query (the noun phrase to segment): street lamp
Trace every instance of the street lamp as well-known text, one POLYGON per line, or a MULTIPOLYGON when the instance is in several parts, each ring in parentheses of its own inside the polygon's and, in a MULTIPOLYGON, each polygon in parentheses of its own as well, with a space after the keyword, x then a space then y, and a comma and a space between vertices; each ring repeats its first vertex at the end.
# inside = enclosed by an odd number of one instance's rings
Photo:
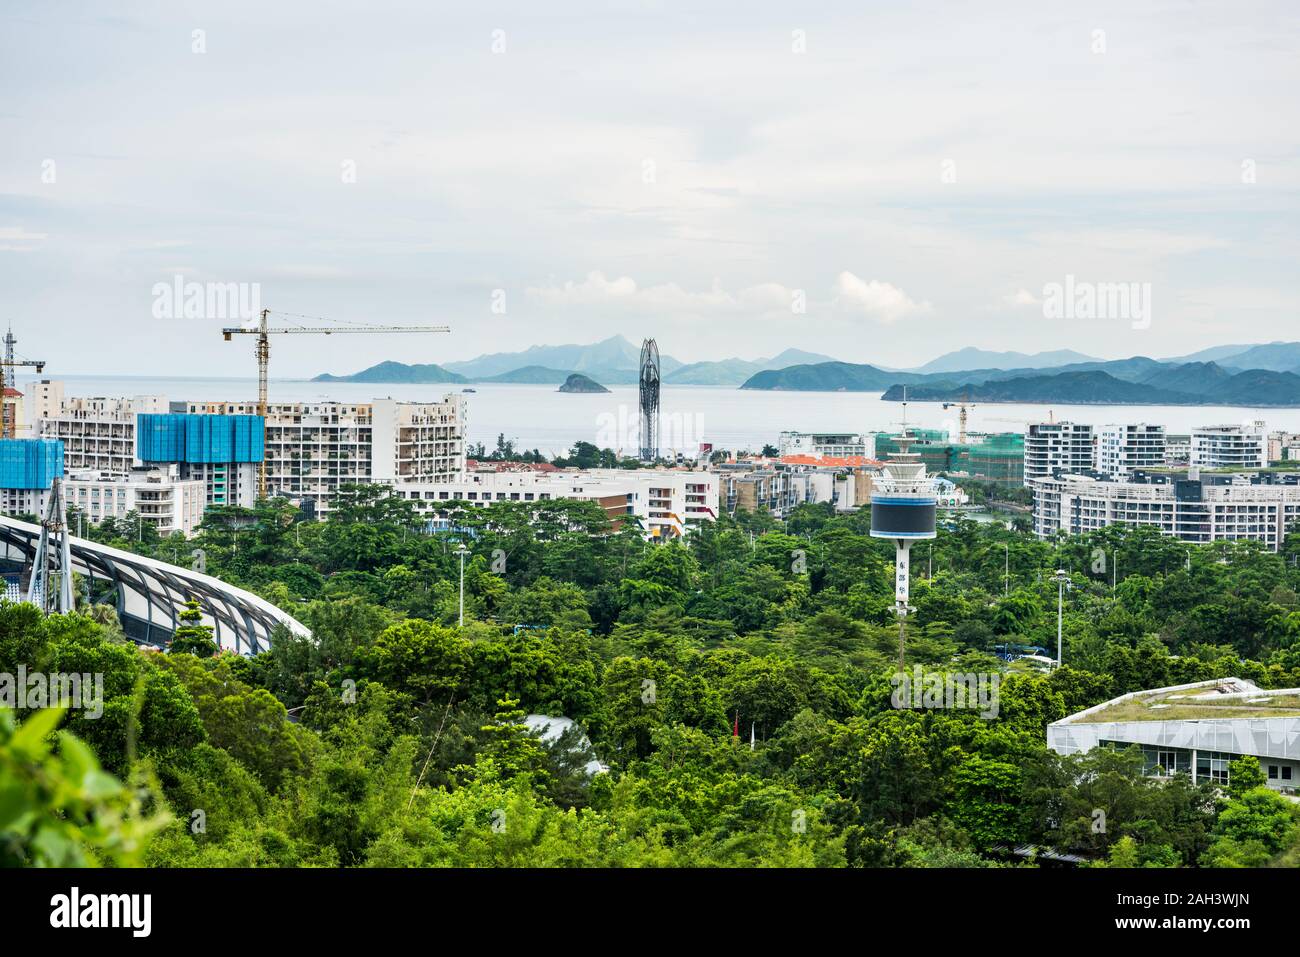
POLYGON ((459 557, 460 574, 459 593, 459 627, 463 629, 464 623, 464 560, 469 551, 462 542, 457 545, 456 553, 459 557))
POLYGON ((1057 668, 1062 665, 1063 606, 1063 596, 1066 589, 1074 589, 1070 577, 1064 569, 1058 569, 1053 577, 1058 585, 1058 615, 1057 668))

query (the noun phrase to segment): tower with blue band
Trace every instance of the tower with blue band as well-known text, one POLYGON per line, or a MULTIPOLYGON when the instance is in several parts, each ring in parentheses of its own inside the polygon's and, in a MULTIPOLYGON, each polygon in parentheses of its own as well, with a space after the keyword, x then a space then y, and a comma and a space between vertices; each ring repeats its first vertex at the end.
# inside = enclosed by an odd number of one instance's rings
POLYGON ((892 453, 883 468, 882 475, 873 488, 871 506, 871 537, 893 539, 896 550, 896 610, 901 618, 907 614, 910 588, 909 565, 910 548, 915 541, 935 538, 938 500, 933 479, 927 476, 925 466, 919 454, 911 451, 911 446, 915 440, 906 424, 906 400, 904 400, 904 428, 896 440, 898 451, 892 453))

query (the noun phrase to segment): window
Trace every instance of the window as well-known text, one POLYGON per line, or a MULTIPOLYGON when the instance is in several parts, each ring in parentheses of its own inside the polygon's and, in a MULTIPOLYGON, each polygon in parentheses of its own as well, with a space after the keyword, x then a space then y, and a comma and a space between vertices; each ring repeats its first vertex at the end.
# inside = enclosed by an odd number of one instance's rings
POLYGON ((1279 776, 1279 769, 1277 765, 1270 764, 1268 767, 1268 780, 1276 780, 1279 776))
POLYGON ((1219 752, 1198 752, 1196 775, 1198 780, 1208 780, 1215 783, 1227 784, 1229 779, 1228 766, 1231 759, 1230 754, 1219 752))
POLYGON ((1288 766, 1283 766, 1281 769, 1281 776, 1282 780, 1288 781, 1292 780, 1292 767, 1288 766))

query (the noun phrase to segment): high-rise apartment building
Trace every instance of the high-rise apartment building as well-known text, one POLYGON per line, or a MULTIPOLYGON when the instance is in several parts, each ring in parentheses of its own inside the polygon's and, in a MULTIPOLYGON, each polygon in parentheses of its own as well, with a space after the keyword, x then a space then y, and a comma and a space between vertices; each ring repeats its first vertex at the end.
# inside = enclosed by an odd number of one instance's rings
POLYGON ((1164 425, 1138 424, 1112 424, 1103 426, 1098 430, 1097 445, 1097 471, 1110 478, 1121 479, 1129 477, 1134 471, 1142 471, 1162 467, 1165 463, 1165 434, 1164 425))
POLYGON ((258 465, 264 454, 264 431, 262 418, 255 415, 212 415, 167 413, 139 415, 137 421, 137 459, 147 465, 177 464, 182 479, 196 479, 204 482, 207 505, 232 505, 251 508, 256 502, 258 465))
POLYGON ((136 417, 141 414, 167 412, 167 402, 163 396, 140 396, 131 398, 78 397, 62 398, 57 409, 40 405, 40 416, 35 423, 36 437, 61 440, 64 448, 65 471, 90 471, 122 475, 128 474, 137 463, 135 443, 136 437, 136 417))
POLYGON ((1191 434, 1190 465, 1208 469, 1242 469, 1265 468, 1268 464, 1268 439, 1263 421, 1257 421, 1252 423, 1205 426, 1194 429, 1191 434))
POLYGON ((0 439, 0 510, 7 514, 32 515, 38 516, 42 514, 48 493, 54 479, 64 475, 64 457, 62 445, 58 440, 24 439, 0 439))
POLYGON ((1091 471, 1096 468, 1096 453, 1094 431, 1091 425, 1063 422, 1030 424, 1025 435, 1024 448, 1024 481, 1027 486, 1033 479, 1050 476, 1057 472, 1072 473, 1091 471))
MULTIPOLYGON (((274 403, 267 406, 265 453, 269 494, 313 503, 318 513, 328 512, 335 493, 342 485, 415 481, 432 484, 449 483, 464 475, 466 414, 463 396, 448 393, 441 402, 407 402, 380 398, 367 403, 320 402, 316 403, 274 403)), ((257 403, 191 402, 185 404, 187 414, 238 416, 255 414, 257 403)))

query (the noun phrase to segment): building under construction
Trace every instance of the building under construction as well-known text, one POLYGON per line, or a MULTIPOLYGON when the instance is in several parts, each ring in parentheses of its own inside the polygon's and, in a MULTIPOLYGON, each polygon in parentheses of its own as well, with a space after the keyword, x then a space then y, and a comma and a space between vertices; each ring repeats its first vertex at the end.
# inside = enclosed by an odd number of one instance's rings
MULTIPOLYGON (((965 443, 952 441, 947 430, 913 429, 913 453, 919 454, 929 473, 964 477, 1010 486, 1023 484, 1024 464, 1024 435, 1015 432, 984 434, 971 433, 965 443)), ((881 459, 898 450, 895 435, 878 432, 875 436, 875 456, 881 459)))

